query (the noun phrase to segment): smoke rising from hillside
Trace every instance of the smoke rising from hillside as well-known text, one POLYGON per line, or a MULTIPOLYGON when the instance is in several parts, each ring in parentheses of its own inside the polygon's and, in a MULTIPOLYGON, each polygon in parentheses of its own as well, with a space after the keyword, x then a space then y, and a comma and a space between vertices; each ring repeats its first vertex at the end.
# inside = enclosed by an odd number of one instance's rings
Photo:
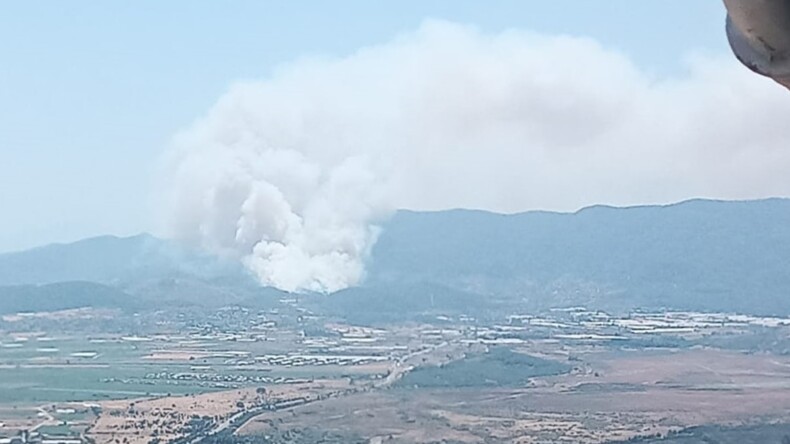
POLYGON ((307 58, 279 67, 268 79, 235 84, 206 115, 176 137, 168 157, 170 228, 174 235, 195 241, 210 250, 241 259, 263 284, 290 291, 332 292, 359 283, 364 277, 364 263, 376 239, 379 224, 394 208, 431 209, 462 207, 508 212, 536 209, 572 210, 593 203, 628 204, 672 202, 690 197, 747 198, 790 194, 790 155, 789 96, 779 87, 746 71, 733 59, 692 59, 685 77, 657 80, 637 68, 628 58, 589 39, 511 31, 490 36, 468 27, 442 22, 427 22, 416 31, 341 58, 307 58))

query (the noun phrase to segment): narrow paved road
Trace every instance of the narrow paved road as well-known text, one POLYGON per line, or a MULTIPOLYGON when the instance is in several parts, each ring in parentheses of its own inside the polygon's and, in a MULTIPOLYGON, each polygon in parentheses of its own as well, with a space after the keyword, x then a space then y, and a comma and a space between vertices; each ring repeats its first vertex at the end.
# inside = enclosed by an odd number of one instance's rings
POLYGON ((30 431, 35 431, 44 426, 51 425, 57 425, 58 423, 56 419, 42 406, 35 409, 39 412, 39 415, 44 417, 44 420, 33 427, 30 431))
MULTIPOLYGON (((348 390, 333 392, 324 397, 310 399, 300 404, 274 409, 274 411, 285 410, 310 404, 328 399, 347 396, 375 389, 382 389, 390 386, 419 365, 409 362, 421 356, 435 352, 440 349, 452 345, 448 340, 421 350, 410 353, 399 358, 391 366, 389 374, 384 378, 373 383, 348 390)), ((235 413, 208 432, 204 432, 199 436, 186 440, 186 444, 199 444, 221 433, 230 430, 232 434, 248 421, 240 421, 245 416, 253 417, 272 409, 267 406, 261 406, 235 413)))

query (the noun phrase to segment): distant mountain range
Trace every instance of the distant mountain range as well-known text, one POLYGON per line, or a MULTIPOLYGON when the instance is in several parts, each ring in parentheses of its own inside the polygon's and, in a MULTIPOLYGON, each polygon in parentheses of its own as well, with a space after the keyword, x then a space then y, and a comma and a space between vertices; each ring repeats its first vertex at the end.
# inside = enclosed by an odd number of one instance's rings
POLYGON ((0 285, 44 284, 66 281, 90 281, 113 285, 122 285, 152 278, 184 276, 206 276, 213 277, 240 274, 240 267, 236 264, 221 261, 214 257, 155 237, 148 233, 129 237, 102 236, 87 239, 68 244, 53 244, 20 252, 0 254, 0 285))
POLYGON ((399 212, 389 223, 376 246, 370 268, 370 285, 428 282, 494 298, 521 299, 535 306, 589 305, 611 309, 641 307, 663 307, 790 314, 790 199, 769 199, 753 201, 726 201, 694 200, 672 205, 617 208, 602 206, 589 207, 574 213, 530 212, 512 215, 501 215, 478 211, 448 211, 431 213, 399 212))
POLYGON ((131 308, 136 300, 117 288, 97 283, 77 281, 50 284, 7 286, 0 287, 0 314, 30 311, 57 311, 67 309, 83 307, 106 308, 131 308))
MULTIPOLYGON (((790 199, 769 199, 737 202, 694 200, 672 205, 619 208, 595 206, 572 213, 532 212, 510 215, 464 210, 433 212, 398 211, 386 225, 369 261, 368 276, 363 286, 318 299, 324 308, 338 314, 362 312, 379 317, 406 311, 470 311, 500 307, 527 310, 558 306, 583 305, 617 311, 639 307, 731 311, 764 314, 790 314, 790 199)), ((101 237, 0 255, 0 312, 65 305, 96 304, 98 298, 120 304, 117 291, 130 296, 129 307, 169 304, 259 304, 262 299, 281 297, 281 292, 261 288, 238 266, 145 234, 128 238, 101 237), (62 296, 57 286, 75 281, 62 296), (69 303, 51 303, 56 297, 69 303), (86 287, 80 300, 79 285, 86 287)))
POLYGON ((133 310, 188 305, 210 306, 242 303, 267 291, 259 288, 252 277, 237 263, 223 260, 148 234, 129 237, 101 236, 67 244, 54 244, 15 253, 0 254, 0 313, 94 306, 133 310))

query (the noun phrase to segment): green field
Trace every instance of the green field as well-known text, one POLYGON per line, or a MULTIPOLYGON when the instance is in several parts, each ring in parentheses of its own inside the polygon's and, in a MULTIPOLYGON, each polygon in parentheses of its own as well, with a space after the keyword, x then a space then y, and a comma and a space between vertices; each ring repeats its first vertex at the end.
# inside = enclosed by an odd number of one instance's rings
POLYGON ((41 341, 33 339, 25 342, 16 342, 5 340, 0 345, 0 363, 7 365, 25 364, 54 361, 76 363, 90 362, 92 358, 83 358, 72 356, 73 353, 80 353, 89 352, 96 353, 105 362, 112 361, 137 360, 149 352, 148 347, 122 342, 111 342, 97 343, 86 340, 68 338, 70 339, 56 339, 45 341, 41 341))
POLYGON ((504 387, 520 386, 526 383, 528 379, 534 377, 554 375, 564 373, 570 369, 567 364, 514 352, 506 348, 493 348, 487 353, 478 354, 438 367, 420 367, 409 373, 396 384, 400 387, 409 388, 415 387, 430 388, 436 387, 445 388, 456 388, 489 386, 504 387))
POLYGON ((46 425, 38 428, 37 431, 43 434, 51 436, 71 436, 78 435, 78 432, 74 430, 68 425, 46 425))
POLYGON ((209 341, 188 347, 181 347, 177 344, 159 341, 135 342, 117 340, 98 342, 82 338, 55 338, 43 341, 32 338, 27 341, 17 341, 10 337, 2 337, 0 341, 0 405, 34 405, 51 402, 88 401, 200 393, 253 385, 261 385, 260 378, 336 378, 355 371, 347 367, 333 365, 319 366, 263 368, 259 366, 238 366, 222 351, 248 352, 253 356, 269 353, 281 353, 282 343, 272 347, 271 342, 229 342, 209 341), (220 354, 216 356, 202 357, 192 360, 158 360, 146 359, 150 354, 164 351, 176 351, 220 354), (169 377, 146 378, 146 374, 173 374, 186 373, 207 376, 214 380, 180 380, 169 377))
POLYGON ((734 427, 723 427, 714 425, 693 427, 671 434, 665 437, 653 437, 635 438, 631 440, 610 444, 715 444, 740 444, 744 443, 767 444, 785 444, 790 443, 790 424, 772 424, 770 425, 761 425, 734 427))
POLYGON ((135 366, 111 366, 99 368, 82 368, 78 367, 66 368, 47 367, 31 368, 20 367, 0 369, 0 399, 4 403, 35 403, 77 401, 90 401, 160 395, 197 393, 210 391, 210 388, 190 385, 174 385, 162 383, 125 383, 116 380, 130 378, 141 378, 148 372, 162 370, 158 367, 145 365, 135 366), (116 381, 109 382, 104 380, 115 377, 116 381))

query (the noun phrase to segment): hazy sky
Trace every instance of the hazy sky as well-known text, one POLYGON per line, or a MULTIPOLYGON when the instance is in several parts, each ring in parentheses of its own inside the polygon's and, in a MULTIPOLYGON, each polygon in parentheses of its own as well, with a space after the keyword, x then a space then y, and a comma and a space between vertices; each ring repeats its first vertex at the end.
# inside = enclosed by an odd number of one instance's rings
MULTIPOLYGON (((166 1, 100 1, 48 2, 21 0, 0 4, 0 252, 99 234, 129 234, 151 229, 157 224, 153 201, 161 191, 153 185, 158 162, 173 136, 208 111, 235 81, 269 78, 276 66, 309 56, 345 57, 364 47, 386 44, 399 34, 414 32, 429 18, 476 26, 481 34, 498 34, 510 27, 552 36, 560 34, 590 37, 611 53, 621 53, 645 76, 666 81, 688 75, 690 56, 703 55, 721 59, 729 67, 737 64, 727 48, 723 28, 724 8, 718 0, 658 0, 428 1, 424 0, 388 2, 392 7, 370 1, 166 1)), ((493 209, 530 210, 529 198, 520 209, 509 205, 492 205, 493 209)))

